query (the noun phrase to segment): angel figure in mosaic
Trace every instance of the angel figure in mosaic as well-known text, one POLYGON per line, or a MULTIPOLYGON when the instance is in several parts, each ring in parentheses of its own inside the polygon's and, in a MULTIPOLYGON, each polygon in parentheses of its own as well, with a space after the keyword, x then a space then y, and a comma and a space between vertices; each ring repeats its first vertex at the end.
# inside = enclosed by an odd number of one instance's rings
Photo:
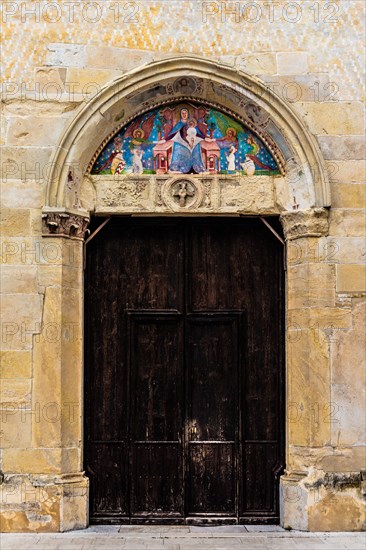
POLYGON ((254 138, 254 137, 249 135, 247 139, 247 143, 249 144, 250 148, 248 152, 246 154, 246 160, 250 160, 257 166, 261 169, 264 170, 271 170, 273 169, 269 166, 260 161, 257 156, 261 149, 259 145, 254 138))
POLYGON ((230 154, 226 155, 228 163, 228 167, 227 169, 229 173, 234 173, 236 169, 235 164, 235 154, 237 151, 237 150, 233 144, 230 148, 229 153, 230 154))
POLYGON ((126 164, 125 159, 124 161, 123 153, 122 149, 123 145, 122 139, 118 136, 113 140, 113 149, 103 165, 99 168, 98 172, 101 172, 109 167, 112 174, 118 174, 122 172, 126 164))

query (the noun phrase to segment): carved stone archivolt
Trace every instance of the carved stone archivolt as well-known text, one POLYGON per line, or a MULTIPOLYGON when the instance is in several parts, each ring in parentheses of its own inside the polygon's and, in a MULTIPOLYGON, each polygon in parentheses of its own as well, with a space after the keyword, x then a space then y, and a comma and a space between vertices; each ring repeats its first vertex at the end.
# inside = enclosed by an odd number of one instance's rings
POLYGON ((42 224, 43 236, 61 237, 65 237, 77 240, 84 240, 89 222, 89 217, 74 213, 64 211, 62 212, 51 211, 47 212, 44 212, 42 216, 42 224))
POLYGON ((60 140, 51 161, 53 168, 47 183, 45 203, 46 208, 65 208, 78 204, 75 188, 86 174, 83 167, 92 166, 99 149, 96 152, 96 143, 101 147, 123 126, 147 111, 173 101, 194 101, 205 102, 244 123, 264 144, 274 156, 283 178, 287 177, 287 163, 293 158, 297 168, 293 177, 285 179, 282 194, 291 197, 291 204, 299 205, 299 209, 330 206, 330 188, 325 164, 318 146, 301 119, 293 109, 276 94, 268 95, 268 88, 265 83, 232 67, 213 61, 179 54, 168 59, 156 61, 122 76, 109 87, 105 87, 79 113, 60 140), (70 168, 74 166, 80 167, 80 174, 75 172, 70 180, 70 168), (314 177, 314 166, 318 171, 314 177))

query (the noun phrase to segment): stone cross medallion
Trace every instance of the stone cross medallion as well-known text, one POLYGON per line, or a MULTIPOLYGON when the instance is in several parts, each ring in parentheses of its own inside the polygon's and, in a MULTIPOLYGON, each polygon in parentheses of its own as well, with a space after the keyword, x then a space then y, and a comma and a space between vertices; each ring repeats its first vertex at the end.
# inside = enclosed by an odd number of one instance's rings
POLYGON ((194 197, 196 190, 190 182, 184 180, 182 181, 178 181, 173 185, 172 189, 172 193, 173 197, 176 197, 179 202, 179 207, 185 207, 190 197, 194 197))
POLYGON ((168 180, 162 185, 161 195, 163 203, 169 208, 174 211, 190 210, 198 208, 201 206, 204 196, 204 191, 201 183, 198 178, 190 177, 174 177, 168 180))

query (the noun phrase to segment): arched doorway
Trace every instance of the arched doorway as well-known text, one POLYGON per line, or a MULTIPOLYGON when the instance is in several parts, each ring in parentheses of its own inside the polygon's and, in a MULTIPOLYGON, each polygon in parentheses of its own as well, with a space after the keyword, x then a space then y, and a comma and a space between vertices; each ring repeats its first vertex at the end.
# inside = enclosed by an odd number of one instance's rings
MULTIPOLYGON (((327 208, 330 204, 329 186, 322 158, 314 139, 292 109, 256 79, 221 64, 193 57, 174 58, 153 63, 123 76, 105 88, 80 111, 61 140, 55 152, 43 212, 44 237, 60 237, 66 252, 68 240, 83 241, 91 217, 141 216, 206 217, 260 217, 271 225, 275 217, 280 218, 289 251, 289 242, 296 239, 306 247, 308 239, 315 239, 327 234, 327 208), (279 174, 257 175, 254 180, 242 174, 213 174, 187 173, 182 180, 181 174, 130 174, 117 178, 112 174, 92 174, 92 168, 99 155, 120 130, 150 110, 177 101, 205 104, 226 114, 245 126, 270 153, 277 164, 279 174), (179 193, 182 189, 187 193, 181 203, 179 193)), ((83 350, 85 336, 82 318, 84 295, 80 291, 80 300, 69 302, 67 293, 60 293, 60 310, 75 321, 82 337, 69 348, 65 345, 60 354, 60 369, 62 381, 74 378, 81 402, 84 375, 83 350), (74 369, 70 372, 70 352, 74 369)), ((281 515, 290 526, 303 525, 303 516, 293 498, 286 499, 287 489, 299 488, 303 502, 301 510, 305 510, 309 492, 302 485, 306 474, 295 469, 281 476, 282 491, 280 495, 281 515)), ((287 334, 292 330, 287 319, 292 308, 296 308, 293 292, 306 292, 309 280, 312 276, 312 267, 299 274, 296 265, 291 265, 288 253, 286 285, 293 297, 286 304, 287 334)), ((296 454, 296 426, 286 423, 286 462, 296 454)), ((294 380, 296 357, 291 353, 287 357, 287 381, 294 380)), ((88 480, 83 474, 83 461, 81 457, 78 476, 73 475, 75 486, 84 487, 88 480)), ((289 411, 297 397, 295 385, 288 385, 286 406, 289 411)), ((82 419, 73 429, 75 444, 78 448, 83 440, 82 419)), ((61 273, 61 289, 68 287, 67 254, 61 273)), ((82 279, 81 245, 79 245, 77 271, 78 281, 82 279)), ((65 435, 61 445, 70 445, 67 424, 60 428, 65 435)), ((77 525, 86 524, 88 520, 82 509, 77 525)), ((307 391, 311 401, 311 387, 307 391)))

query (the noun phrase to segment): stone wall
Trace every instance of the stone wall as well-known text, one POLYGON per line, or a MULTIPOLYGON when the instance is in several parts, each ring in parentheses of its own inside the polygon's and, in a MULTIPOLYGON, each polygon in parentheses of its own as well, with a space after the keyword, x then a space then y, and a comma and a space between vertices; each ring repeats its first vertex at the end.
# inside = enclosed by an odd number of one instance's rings
MULTIPOLYGON (((83 528, 87 523, 87 481, 82 472, 82 243, 77 239, 42 236, 42 208, 47 204, 46 185, 52 169, 51 160, 66 129, 82 108, 87 109, 100 90, 127 72, 157 60, 188 54, 217 61, 259 79, 268 87, 268 103, 275 92, 303 122, 319 146, 327 167, 331 191, 331 209, 318 213, 285 212, 263 193, 265 209, 254 213, 281 213, 287 244, 287 466, 282 481, 282 525, 307 530, 352 530, 364 528, 365 440, 365 380, 363 344, 365 309, 365 180, 363 58, 364 2, 356 0, 279 2, 218 2, 180 1, 100 2, 22 1, 2 2, 3 56, 6 66, 3 73, 1 191, 1 289, 2 293, 1 350, 1 434, 2 530, 52 530, 83 528)), ((319 167, 313 166, 315 180, 319 167)), ((91 150, 100 144, 90 143, 91 150)))

